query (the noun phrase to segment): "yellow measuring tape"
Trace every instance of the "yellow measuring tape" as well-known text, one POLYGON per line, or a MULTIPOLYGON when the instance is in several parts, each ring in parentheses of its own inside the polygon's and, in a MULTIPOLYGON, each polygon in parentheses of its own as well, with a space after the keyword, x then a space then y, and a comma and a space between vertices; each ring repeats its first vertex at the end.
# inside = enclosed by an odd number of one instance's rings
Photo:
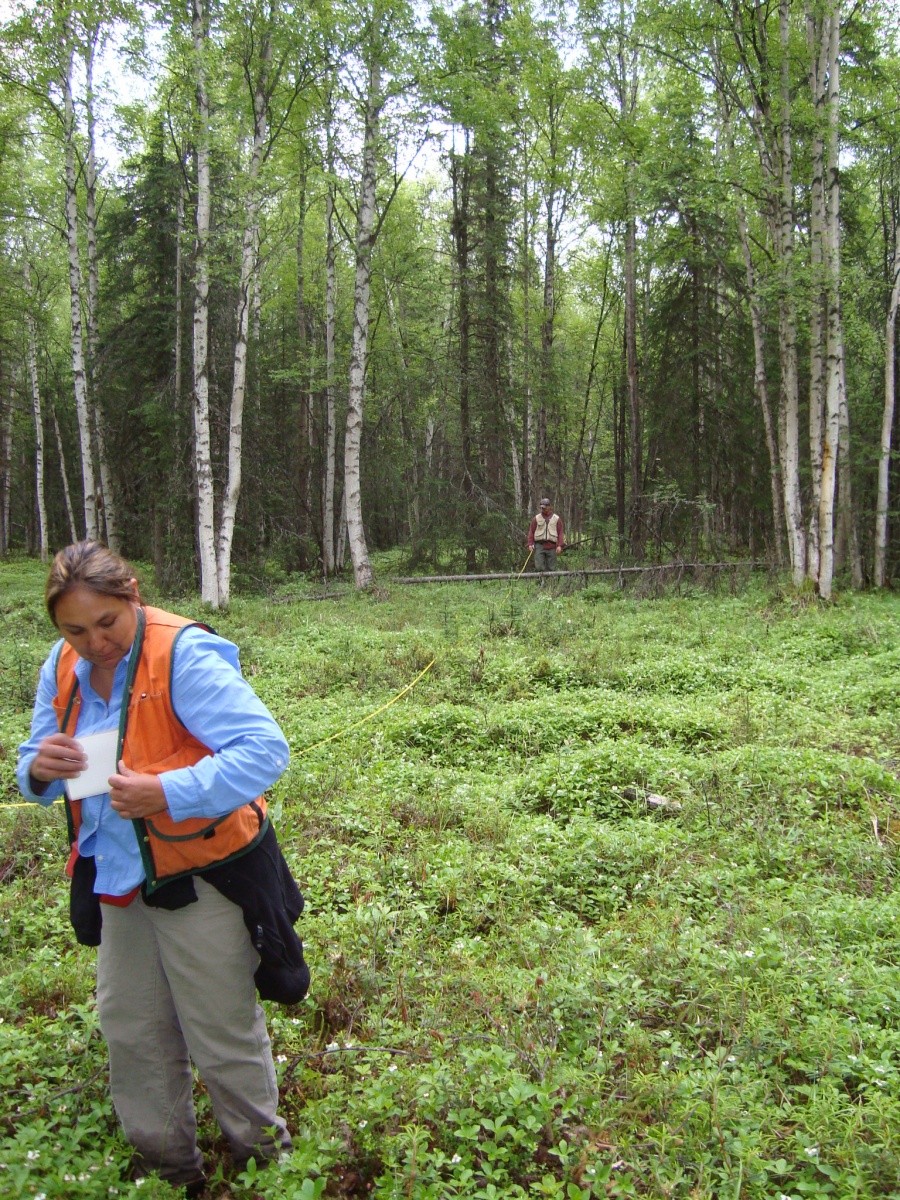
POLYGON ((303 755, 344 735, 354 729, 372 720, 394 704, 415 686, 431 669, 437 659, 433 659, 415 678, 390 700, 370 714, 345 728, 301 750, 298 755, 303 755))
POLYGON ((528 550, 529 551, 528 555, 523 566, 516 577, 515 583, 519 579, 524 572, 534 552, 533 547, 528 550))
MULTIPOLYGON (((351 731, 369 722, 396 703, 407 693, 429 672, 436 662, 434 657, 416 677, 399 692, 384 704, 371 713, 350 725, 323 739, 299 751, 298 757, 306 754, 345 735, 351 731)), ((25 808, 34 808, 34 802, 29 801, 17 802, 0 804, 0 809, 25 808)), ((51 803, 61 803, 63 798, 59 798, 51 803)))

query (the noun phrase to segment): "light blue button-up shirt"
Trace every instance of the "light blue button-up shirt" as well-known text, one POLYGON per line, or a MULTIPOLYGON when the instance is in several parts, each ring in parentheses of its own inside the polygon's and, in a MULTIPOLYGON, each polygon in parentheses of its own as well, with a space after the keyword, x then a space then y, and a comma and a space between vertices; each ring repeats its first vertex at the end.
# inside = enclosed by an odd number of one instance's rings
MULTIPOLYGON (((179 634, 173 656, 172 701, 179 718, 193 736, 214 753, 195 764, 160 774, 169 813, 175 821, 196 817, 216 819, 258 796, 281 776, 289 760, 289 747, 277 723, 241 675, 237 646, 198 626, 189 626, 179 634)), ((80 854, 95 857, 97 872, 95 892, 123 896, 146 878, 133 822, 119 816, 112 808, 108 792, 83 799, 79 847, 80 854)), ((42 666, 29 739, 20 746, 17 773, 18 786, 26 798, 47 806, 64 794, 64 782, 55 780, 36 793, 29 772, 41 739, 59 731, 52 701, 57 693, 55 666, 60 642, 42 666)), ((117 666, 109 704, 90 685, 91 664, 79 658, 75 668, 82 698, 75 737, 117 728, 131 651, 117 666)))

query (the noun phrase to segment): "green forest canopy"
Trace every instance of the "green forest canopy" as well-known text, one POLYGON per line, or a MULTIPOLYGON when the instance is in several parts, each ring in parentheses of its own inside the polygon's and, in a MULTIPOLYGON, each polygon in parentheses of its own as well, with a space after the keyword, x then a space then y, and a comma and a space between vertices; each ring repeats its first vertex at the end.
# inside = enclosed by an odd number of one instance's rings
POLYGON ((829 594, 834 571, 883 585, 895 572, 896 477, 890 478, 899 191, 897 15, 892 4, 787 0, 544 4, 531 0, 415 5, 399 1, 116 3, 7 4, 0 40, 0 275, 0 549, 41 553, 87 531, 153 563, 166 584, 201 582, 205 601, 227 602, 231 568, 339 569, 348 543, 358 583, 369 582, 368 548, 407 547, 415 563, 436 563, 449 547, 462 567, 517 565, 535 501, 549 491, 569 531, 607 558, 768 556, 829 594), (137 101, 116 83, 117 64, 143 74, 146 99, 137 101))

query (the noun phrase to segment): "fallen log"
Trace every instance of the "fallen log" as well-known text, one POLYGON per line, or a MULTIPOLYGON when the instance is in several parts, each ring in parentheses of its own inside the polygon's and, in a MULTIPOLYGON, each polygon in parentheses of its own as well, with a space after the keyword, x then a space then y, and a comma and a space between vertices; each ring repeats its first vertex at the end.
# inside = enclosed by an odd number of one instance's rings
POLYGON ((538 572, 511 572, 455 575, 440 575, 384 578, 385 584, 410 584, 456 582, 472 582, 518 580, 588 576, 619 576, 652 572, 712 570, 770 569, 771 563, 758 561, 718 563, 689 563, 679 562, 649 566, 622 566, 603 568, 591 568, 538 572))

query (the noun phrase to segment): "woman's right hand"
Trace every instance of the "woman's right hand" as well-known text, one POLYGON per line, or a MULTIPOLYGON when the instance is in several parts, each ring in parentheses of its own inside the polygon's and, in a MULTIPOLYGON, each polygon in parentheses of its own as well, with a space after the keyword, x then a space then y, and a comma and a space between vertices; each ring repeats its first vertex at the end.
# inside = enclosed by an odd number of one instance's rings
POLYGON ((62 779, 76 778, 87 766, 87 757, 75 739, 61 732, 44 738, 39 744, 37 754, 30 766, 29 773, 33 779, 44 783, 62 779))

